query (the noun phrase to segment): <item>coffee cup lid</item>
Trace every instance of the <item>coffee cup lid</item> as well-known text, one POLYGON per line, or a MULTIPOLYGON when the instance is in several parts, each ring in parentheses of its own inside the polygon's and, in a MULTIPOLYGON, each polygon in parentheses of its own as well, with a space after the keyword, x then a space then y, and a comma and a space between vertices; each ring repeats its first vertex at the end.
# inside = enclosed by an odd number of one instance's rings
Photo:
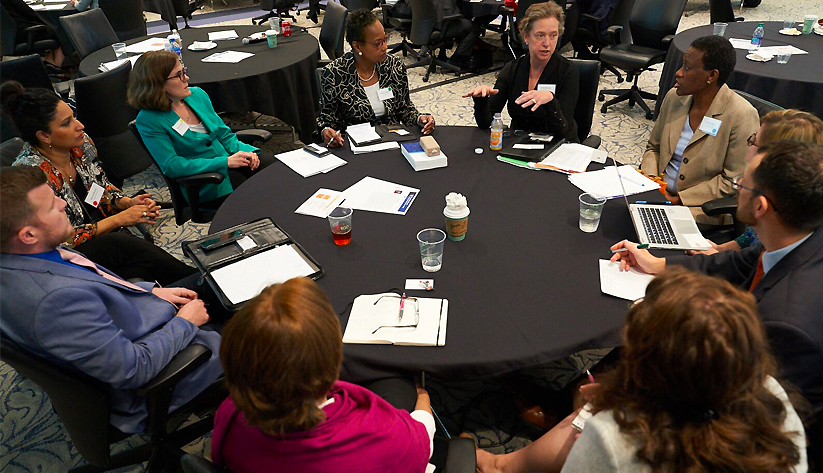
POLYGON ((453 209, 446 205, 443 212, 445 217, 456 219, 463 218, 469 215, 470 211, 468 207, 464 207, 460 209, 453 209))

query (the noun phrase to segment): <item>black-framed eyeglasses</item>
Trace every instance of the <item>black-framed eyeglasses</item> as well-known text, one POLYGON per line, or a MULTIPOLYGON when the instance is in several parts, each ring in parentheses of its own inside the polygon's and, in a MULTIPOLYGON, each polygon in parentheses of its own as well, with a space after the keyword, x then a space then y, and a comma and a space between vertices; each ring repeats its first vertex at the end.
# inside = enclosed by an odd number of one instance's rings
POLYGON ((376 49, 380 49, 389 42, 390 35, 387 34, 382 38, 372 42, 367 42, 362 40, 358 40, 358 42, 365 44, 369 44, 376 48, 376 49))
POLYGON ((168 81, 174 79, 178 79, 183 82, 183 76, 187 76, 188 78, 188 71, 187 67, 183 67, 178 73, 166 78, 165 80, 168 81))
POLYGON ((761 196, 765 197, 770 204, 777 213, 778 209, 773 200, 767 195, 763 192, 754 188, 749 187, 739 184, 743 177, 743 176, 730 177, 723 175, 722 178, 731 183, 732 187, 736 190, 744 189, 761 196))
POLYGON ((382 329, 391 328, 409 328, 416 329, 419 324, 419 300, 415 297, 406 297, 405 302, 414 304, 412 320, 409 320, 408 310, 408 306, 402 304, 402 297, 399 295, 383 295, 376 300, 373 305, 377 306, 382 300, 381 311, 383 304, 388 305, 385 309, 389 314, 398 313, 398 323, 395 325, 382 325, 376 328, 372 333, 373 334, 382 329), (392 300, 396 298, 397 304, 392 300))
POLYGON ((756 146, 756 143, 757 131, 756 131, 750 135, 747 139, 747 144, 750 146, 756 146))

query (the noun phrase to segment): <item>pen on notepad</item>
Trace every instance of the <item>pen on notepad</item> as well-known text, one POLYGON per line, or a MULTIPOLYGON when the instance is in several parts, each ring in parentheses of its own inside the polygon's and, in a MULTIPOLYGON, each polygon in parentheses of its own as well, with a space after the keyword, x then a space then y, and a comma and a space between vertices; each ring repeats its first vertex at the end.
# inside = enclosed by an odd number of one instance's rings
MULTIPOLYGON (((670 205, 671 203, 671 201, 666 201, 662 203, 652 203, 655 205, 659 205, 666 204, 670 205)), ((639 204, 648 204, 648 202, 646 201, 637 201, 634 203, 639 204)))
MULTIPOLYGON (((610 250, 612 253, 616 253, 629 251, 629 249, 624 247, 625 248, 620 248, 616 250, 610 250)), ((650 245, 646 243, 642 244, 637 245, 637 249, 647 249, 650 245)))
POLYGON ((404 306, 406 298, 406 296, 405 292, 403 292, 401 298, 400 302, 399 317, 399 321, 402 321, 402 319, 404 311, 404 306))
POLYGON ((588 369, 586 370, 587 376, 588 378, 591 383, 596 383, 594 378, 590 371, 588 369))

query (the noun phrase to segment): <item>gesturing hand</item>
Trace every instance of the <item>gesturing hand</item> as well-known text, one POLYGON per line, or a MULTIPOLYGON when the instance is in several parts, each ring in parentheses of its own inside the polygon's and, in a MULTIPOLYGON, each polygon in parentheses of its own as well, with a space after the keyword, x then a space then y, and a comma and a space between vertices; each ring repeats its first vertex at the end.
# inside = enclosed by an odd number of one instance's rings
POLYGON ((549 91, 542 91, 530 90, 522 93, 515 101, 515 103, 520 105, 524 108, 531 107, 532 112, 536 111, 541 105, 551 102, 554 98, 554 94, 549 91))
POLYGON ((495 89, 486 85, 480 85, 462 96, 463 98, 472 97, 486 97, 495 95, 500 91, 497 89, 495 89))

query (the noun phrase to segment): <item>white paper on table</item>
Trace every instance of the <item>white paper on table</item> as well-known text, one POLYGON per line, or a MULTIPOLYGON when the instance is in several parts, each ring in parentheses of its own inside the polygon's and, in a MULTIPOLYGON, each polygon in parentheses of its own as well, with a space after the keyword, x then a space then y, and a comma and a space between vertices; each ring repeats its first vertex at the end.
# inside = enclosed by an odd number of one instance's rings
POLYGON ((623 197, 623 188, 625 188, 626 195, 632 195, 658 189, 660 185, 641 174, 629 165, 618 166, 623 187, 613 166, 601 170, 582 173, 576 173, 569 175, 569 181, 584 192, 606 197, 608 199, 623 197))
POLYGON ((371 145, 357 146, 353 141, 349 140, 352 153, 356 155, 386 150, 399 149, 400 147, 398 143, 393 141, 389 142, 381 142, 371 145))
POLYGON ((294 277, 309 276, 316 271, 305 261, 291 243, 254 255, 211 272, 212 277, 232 304, 242 303, 258 295, 265 288, 272 284, 284 282, 294 277))
POLYGON ((336 208, 343 198, 342 192, 329 189, 321 188, 295 210, 295 213, 323 218, 326 218, 336 208))
POLYGON ((374 127, 369 123, 362 123, 355 125, 351 125, 346 128, 346 133, 353 141, 361 144, 373 141, 377 141, 381 139, 380 135, 376 132, 374 127))
POLYGON ((297 149, 288 152, 275 155, 275 157, 304 178, 312 176, 320 173, 324 173, 348 163, 346 161, 332 154, 328 154, 322 157, 315 156, 302 149, 297 149))
POLYGON ((236 39, 239 37, 235 30, 223 30, 225 31, 209 32, 208 35, 209 41, 227 40, 236 39))
POLYGON ((136 56, 132 56, 125 59, 122 59, 100 64, 98 68, 101 72, 105 72, 110 71, 123 64, 127 62, 131 62, 133 68, 136 61, 141 55, 136 56))
POLYGON ((631 267, 628 271, 620 271, 620 262, 613 262, 612 261, 599 259, 600 275, 600 286, 603 293, 631 301, 644 297, 647 285, 654 279, 654 275, 643 273, 631 267))
POLYGON ((732 38, 729 41, 735 49, 741 49, 748 50, 751 46, 751 41, 746 39, 742 39, 732 38))
POLYGON ((149 38, 145 40, 126 46, 126 50, 128 53, 139 54, 150 51, 155 50, 162 50, 168 42, 168 40, 164 38, 159 37, 155 38, 149 38))
POLYGON ((406 279, 405 286, 405 290, 426 290, 427 288, 426 282, 430 288, 434 289, 434 279, 406 279))
POLYGON ((233 51, 224 51, 222 52, 214 53, 200 60, 203 62, 228 63, 238 63, 243 60, 250 57, 255 55, 252 53, 233 51))
POLYGON ((345 206, 354 209, 394 214, 405 215, 409 208, 420 191, 414 188, 400 185, 368 176, 343 191, 345 206))
POLYGON ((68 3, 64 2, 60 4, 51 4, 47 5, 43 4, 32 5, 30 9, 37 11, 43 11, 60 10, 65 8, 68 3))
POLYGON ((602 150, 598 150, 587 146, 575 143, 564 143, 540 162, 539 164, 549 165, 564 170, 578 172, 585 172, 588 166, 593 159, 595 155, 602 156, 605 161, 606 152, 602 150))
POLYGON ((68 5, 66 4, 70 3, 65 0, 43 0, 43 3, 49 4, 47 3, 59 3, 64 5, 68 5))
POLYGON ((366 344, 386 344, 420 346, 445 346, 448 306, 448 299, 417 298, 416 303, 407 299, 403 317, 399 321, 399 296, 393 293, 362 295, 355 298, 343 335, 343 343, 366 344), (411 323, 415 307, 419 309, 416 327, 389 327, 393 325, 405 325, 411 323), (384 326, 375 332, 380 326, 384 326))
POLYGON ((758 52, 766 53, 775 56, 782 54, 788 54, 797 55, 808 54, 808 52, 806 51, 791 45, 786 45, 782 46, 776 46, 762 47, 758 49, 758 52))

